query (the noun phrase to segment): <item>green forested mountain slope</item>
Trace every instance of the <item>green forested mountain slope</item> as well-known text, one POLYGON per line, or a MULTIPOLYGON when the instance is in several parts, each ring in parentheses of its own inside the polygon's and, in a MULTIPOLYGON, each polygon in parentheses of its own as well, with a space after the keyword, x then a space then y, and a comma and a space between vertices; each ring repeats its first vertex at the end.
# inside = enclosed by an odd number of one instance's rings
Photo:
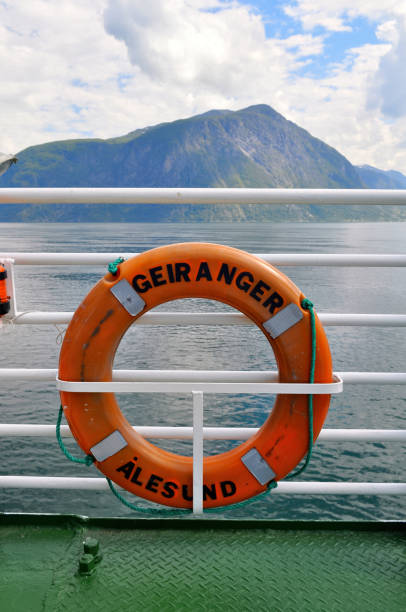
MULTIPOLYGON (((337 151, 285 118, 268 106, 259 104, 239 111, 213 111, 186 119, 137 130, 125 136, 106 140, 92 139, 61 141, 30 147, 18 154, 19 163, 0 178, 0 187, 218 187, 358 188, 380 186, 380 181, 397 187, 403 175, 399 173, 387 173, 368 167, 355 167, 337 151)), ((2 220, 17 221, 107 221, 111 220, 134 221, 174 221, 228 219, 237 221, 271 219, 323 220, 358 219, 400 218, 402 211, 387 207, 358 210, 358 207, 309 207, 209 206, 157 206, 61 205, 57 206, 3 205, 0 209, 2 220)))

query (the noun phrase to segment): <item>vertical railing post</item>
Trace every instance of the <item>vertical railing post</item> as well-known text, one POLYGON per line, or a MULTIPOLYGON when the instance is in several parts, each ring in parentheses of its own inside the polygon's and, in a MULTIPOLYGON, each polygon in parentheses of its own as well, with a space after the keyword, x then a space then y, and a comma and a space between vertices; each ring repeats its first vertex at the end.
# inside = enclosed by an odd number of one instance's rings
POLYGON ((203 514, 203 391, 192 391, 193 403, 193 514, 203 514))

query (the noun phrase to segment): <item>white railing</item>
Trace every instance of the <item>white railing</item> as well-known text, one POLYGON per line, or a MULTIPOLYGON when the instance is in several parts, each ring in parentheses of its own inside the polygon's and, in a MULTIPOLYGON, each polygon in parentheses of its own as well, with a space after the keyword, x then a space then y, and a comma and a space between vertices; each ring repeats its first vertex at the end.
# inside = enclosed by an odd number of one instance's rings
MULTIPOLYGON (((217 325, 237 325, 242 326, 251 325, 251 321, 241 314, 237 313, 207 313, 171 312, 157 312, 155 313, 147 313, 135 322, 135 325, 206 325, 210 326, 217 325)), ((324 326, 347 326, 388 327, 406 327, 406 315, 400 314, 372 314, 318 313, 318 317, 324 326)), ((12 320, 13 324, 18 325, 31 324, 35 325, 50 324, 69 324, 74 312, 28 311, 30 312, 16 312, 12 320)))
MULTIPOLYGON (((398 254, 320 254, 265 253, 253 253, 275 266, 307 266, 330 267, 335 266, 358 267, 406 267, 406 255, 398 254)), ((75 253, 58 252, 48 253, 38 253, 10 252, 8 253, 0 253, 0 258, 13 258, 15 265, 67 265, 71 266, 80 265, 106 265, 120 256, 127 258, 140 254, 136 252, 75 253)))
POLYGON ((405 190, 343 189, 269 189, 223 188, 0 188, 0 203, 15 204, 19 203, 42 204, 46 203, 91 204, 205 204, 228 205, 237 203, 242 204, 278 205, 282 204, 309 205, 404 205, 406 200, 405 190))
MULTIPOLYGON (((367 190, 263 189, 105 189, 53 188, 49 189, 0 189, 0 203, 86 203, 217 204, 247 203, 254 204, 307 204, 406 205, 406 190, 367 190)), ((243 392, 257 393, 266 392, 277 382, 277 372, 140 370, 136 371, 122 370, 113 372, 113 385, 130 385, 132 391, 156 391, 159 382, 159 391, 192 392, 194 412, 194 427, 136 427, 138 432, 149 438, 194 439, 194 512, 202 512, 203 439, 245 440, 256 432, 256 428, 241 428, 203 427, 203 392, 236 392, 237 387, 243 392)), ((131 257, 137 253, 29 253, 9 252, 0 254, 0 261, 5 263, 8 273, 9 292, 13 299, 10 313, 1 322, 11 325, 69 323, 73 312, 18 311, 14 279, 14 267, 22 265, 92 265, 107 264, 118 256, 131 257)), ((267 254, 256 254, 274 265, 289 266, 406 267, 406 255, 347 254, 267 254)), ((273 494, 309 494, 406 495, 406 483, 393 483, 281 482, 273 494)), ((252 325, 251 321, 240 313, 208 313, 158 312, 146 314, 137 321, 136 325, 252 325)), ((107 490, 108 486, 103 478, 37 477, 29 476, 0 476, 0 487, 53 488, 107 490)), ((376 314, 318 313, 322 323, 327 326, 353 326, 406 327, 406 314, 376 314)), ((406 442, 406 430, 334 429, 323 429, 318 439, 329 442, 346 441, 371 441, 406 442)), ((346 384, 406 385, 406 372, 340 372, 335 375, 346 384)), ((2 368, 0 372, 0 382, 15 380, 56 382, 56 369, 2 368)), ((55 436, 55 426, 27 424, 0 424, 0 436, 55 436)), ((62 437, 71 436, 68 426, 61 426, 62 437)))
MULTIPOLYGON (((15 294, 14 266, 31 265, 106 265, 120 256, 129 258, 139 254, 134 252, 126 253, 38 253, 0 252, 0 261, 4 263, 8 273, 9 292, 13 296, 10 314, 3 318, 4 322, 11 322, 16 325, 69 324, 74 312, 54 311, 19 311, 17 307, 17 298, 15 294)), ((328 254, 272 254, 256 253, 257 256, 274 265, 286 266, 371 267, 406 267, 406 255, 378 255, 374 254, 356 255, 328 254)), ((137 325, 252 325, 251 321, 241 313, 201 313, 179 312, 154 312, 148 313, 136 321, 137 325)), ((324 326, 406 327, 406 314, 323 313, 319 311, 318 315, 324 326)))
MULTIPOLYGON (((272 494, 307 495, 401 495, 406 495, 406 483, 367 483, 359 482, 355 483, 323 482, 290 482, 280 481, 276 489, 273 489, 272 494)), ((102 491, 109 491, 109 486, 104 478, 51 477, 47 476, 0 476, 0 488, 22 488, 45 489, 68 489, 102 491)), ((195 513, 200 514, 200 510, 195 513)))

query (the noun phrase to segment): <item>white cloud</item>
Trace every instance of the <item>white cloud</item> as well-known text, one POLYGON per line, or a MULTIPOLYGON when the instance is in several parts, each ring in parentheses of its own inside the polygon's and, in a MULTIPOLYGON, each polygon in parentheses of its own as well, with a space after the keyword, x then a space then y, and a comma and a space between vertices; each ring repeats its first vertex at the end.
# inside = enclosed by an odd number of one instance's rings
POLYGON ((193 96, 201 91, 221 93, 225 100, 228 96, 238 96, 247 84, 251 86, 253 79, 266 73, 279 83, 287 69, 289 54, 284 51, 284 44, 266 40, 264 27, 259 15, 252 14, 247 7, 238 5, 226 6, 214 13, 202 11, 208 3, 203 0, 191 3, 186 0, 156 0, 153 4, 138 0, 110 0, 105 15, 106 30, 126 45, 130 61, 153 79, 177 87, 183 87, 193 96))
POLYGON ((300 20, 303 26, 307 30, 311 30, 318 26, 321 26, 330 31, 352 31, 351 21, 355 18, 360 17, 364 17, 371 20, 379 20, 385 18, 387 14, 398 15, 406 15, 406 5, 398 0, 353 0, 297 0, 293 2, 287 2, 285 9, 286 14, 296 19, 300 20))
POLYGON ((370 87, 369 104, 369 109, 379 108, 385 116, 395 119, 406 117, 406 80, 405 76, 406 66, 406 17, 402 19, 392 20, 383 24, 380 28, 378 33, 381 39, 387 40, 391 42, 388 52, 381 57, 380 63, 373 82, 370 87))
POLYGON ((47 0, 32 0, 14 4, 0 3, 0 81, 2 85, 0 91, 0 132, 1 144, 9 150, 16 150, 24 146, 53 139, 74 137, 81 134, 93 133, 95 129, 99 129, 110 112, 109 105, 115 105, 116 75, 128 67, 126 55, 120 44, 105 34, 102 19, 104 4, 101 0, 73 1, 57 3, 47 0), (83 109, 79 115, 74 111, 77 106, 83 109), (83 87, 77 86, 82 81, 83 87))
POLYGON ((286 13, 301 21, 304 28, 310 31, 319 25, 330 31, 351 30, 353 18, 361 17, 376 25, 375 33, 379 43, 374 45, 365 45, 359 49, 350 50, 346 58, 354 60, 352 66, 346 66, 344 62, 336 68, 337 93, 339 98, 347 97, 347 117, 349 126, 355 119, 362 128, 362 134, 357 126, 353 126, 354 130, 344 129, 341 133, 333 128, 330 142, 342 150, 355 162, 361 163, 362 145, 364 146, 364 155, 368 156, 371 164, 386 168, 395 167, 406 173, 406 81, 405 77, 406 55, 406 3, 395 0, 359 0, 355 3, 351 0, 331 0, 327 3, 323 0, 298 0, 286 7, 286 13), (354 102, 350 108, 349 102, 352 97, 354 102), (348 83, 347 75, 353 82, 348 83), (358 102, 355 94, 358 89, 358 102), (349 95, 352 88, 353 96, 349 95))
POLYGON ((0 2, 0 150, 16 151, 26 146, 50 140, 88 136, 105 137, 120 135, 143 126, 188 116, 214 108, 235 109, 258 103, 267 103, 343 153, 354 163, 368 163, 384 168, 393 168, 406 172, 406 149, 405 90, 398 85, 406 58, 403 7, 392 0, 358 0, 355 8, 346 0, 304 0, 286 3, 287 11, 306 27, 306 32, 294 31, 284 38, 267 38, 260 15, 243 2, 214 0, 68 0, 58 4, 50 0, 21 0, 17 3, 0 2), (344 60, 330 66, 324 78, 310 78, 297 71, 322 55, 330 31, 341 31, 352 27, 352 18, 362 16, 376 21, 378 42, 349 50, 344 60), (329 30, 315 36, 312 29, 320 24, 329 30))

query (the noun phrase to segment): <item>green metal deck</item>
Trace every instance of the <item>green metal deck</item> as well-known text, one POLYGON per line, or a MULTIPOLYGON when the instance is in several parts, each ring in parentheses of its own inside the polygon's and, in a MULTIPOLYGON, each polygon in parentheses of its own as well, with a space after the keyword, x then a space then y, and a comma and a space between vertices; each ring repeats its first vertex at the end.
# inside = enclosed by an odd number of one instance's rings
POLYGON ((72 516, 36 515, 0 515, 0 608, 1 612, 72 611, 201 611, 367 611, 404 612, 406 608, 406 536, 405 523, 301 523, 262 521, 149 519, 90 519, 72 516), (83 543, 87 537, 91 551, 82 562, 82 571, 90 570, 90 575, 78 573, 79 560, 84 552, 83 543), (91 569, 95 560, 94 539, 98 541, 102 560, 91 569))

